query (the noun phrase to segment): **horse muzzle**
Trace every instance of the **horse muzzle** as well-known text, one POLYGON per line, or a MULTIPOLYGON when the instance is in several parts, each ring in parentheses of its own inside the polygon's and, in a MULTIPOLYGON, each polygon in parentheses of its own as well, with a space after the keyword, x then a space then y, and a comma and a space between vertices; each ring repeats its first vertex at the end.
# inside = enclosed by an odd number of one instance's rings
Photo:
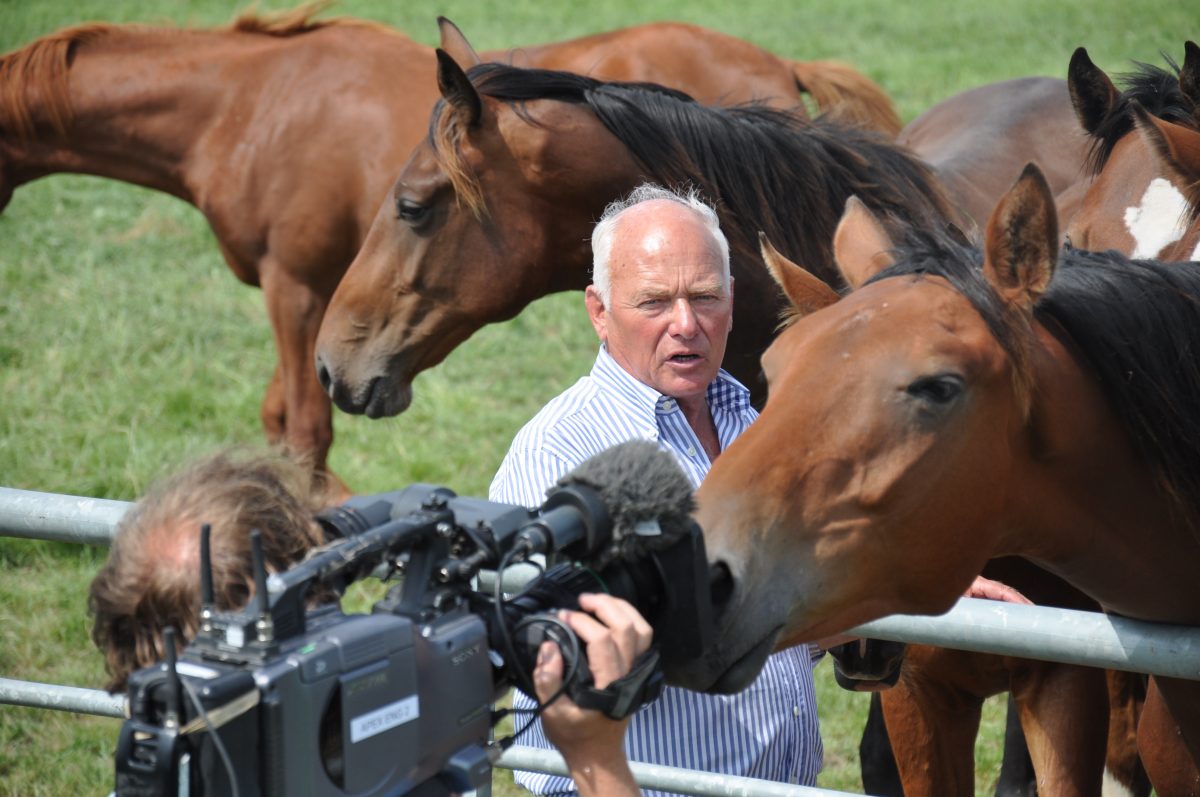
POLYGON ((900 676, 906 647, 905 643, 871 639, 860 639, 830 648, 829 652, 834 662, 835 679, 840 687, 849 691, 866 692, 884 691, 895 685, 900 676))
POLYGON ((398 415, 404 412, 411 404, 413 395, 411 381, 398 380, 387 374, 377 374, 355 382, 338 375, 323 352, 318 352, 316 359, 317 376, 322 388, 338 408, 347 413, 364 415, 373 419, 398 415))

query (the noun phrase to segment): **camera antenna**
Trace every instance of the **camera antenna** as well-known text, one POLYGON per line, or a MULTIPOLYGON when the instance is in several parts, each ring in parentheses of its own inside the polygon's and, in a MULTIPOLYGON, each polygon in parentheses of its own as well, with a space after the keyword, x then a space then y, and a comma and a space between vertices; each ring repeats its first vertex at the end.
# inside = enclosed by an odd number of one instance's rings
POLYGON ((256 592, 255 597, 255 604, 258 615, 256 626, 257 635, 260 642, 273 642, 273 623, 270 612, 269 599, 267 588, 267 575, 261 533, 258 529, 254 529, 250 536, 252 555, 252 561, 256 592))
POLYGON ((211 524, 203 523, 200 530, 200 585, 201 607, 200 612, 201 630, 210 630, 215 601, 211 560, 211 524))
POLYGON ((178 728, 181 709, 182 690, 177 670, 177 656, 175 642, 175 629, 169 625, 163 632, 163 638, 165 650, 166 679, 165 684, 165 703, 166 709, 165 726, 169 728, 178 728))

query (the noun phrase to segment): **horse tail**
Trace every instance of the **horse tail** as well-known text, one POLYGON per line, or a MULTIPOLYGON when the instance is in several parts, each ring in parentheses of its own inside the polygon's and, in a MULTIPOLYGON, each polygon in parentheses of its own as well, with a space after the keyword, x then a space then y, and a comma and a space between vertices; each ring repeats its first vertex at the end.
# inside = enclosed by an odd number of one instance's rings
POLYGON ((843 121, 883 133, 893 139, 902 128, 902 123, 891 99, 880 86, 850 66, 835 61, 819 60, 815 61, 792 61, 793 73, 800 90, 811 95, 820 110, 831 119, 843 121))
POLYGON ((0 56, 0 128, 8 128, 21 139, 30 140, 35 136, 37 121, 29 100, 32 95, 39 98, 37 111, 59 135, 65 133, 71 121, 72 114, 68 81, 68 75, 72 54, 76 47, 110 31, 112 26, 94 24, 67 28, 40 38, 23 48, 0 56))

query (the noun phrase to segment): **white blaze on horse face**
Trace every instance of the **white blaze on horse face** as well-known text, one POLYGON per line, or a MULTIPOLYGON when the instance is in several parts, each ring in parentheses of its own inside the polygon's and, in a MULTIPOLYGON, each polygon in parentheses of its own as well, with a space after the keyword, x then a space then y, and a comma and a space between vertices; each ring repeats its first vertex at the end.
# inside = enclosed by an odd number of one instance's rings
POLYGON ((1186 230, 1185 221, 1188 210, 1188 204, 1182 193, 1166 179, 1160 177, 1151 181, 1142 197, 1140 204, 1126 208, 1124 219, 1126 226, 1135 243, 1135 247, 1130 256, 1135 259, 1155 259, 1164 248, 1182 238, 1186 230))

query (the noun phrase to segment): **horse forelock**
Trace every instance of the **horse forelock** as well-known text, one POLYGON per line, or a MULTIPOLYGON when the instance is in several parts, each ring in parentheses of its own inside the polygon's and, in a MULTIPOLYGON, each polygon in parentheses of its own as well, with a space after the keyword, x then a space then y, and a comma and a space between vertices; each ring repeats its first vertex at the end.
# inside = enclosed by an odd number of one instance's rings
POLYGON ((1179 67, 1170 57, 1163 54, 1168 65, 1167 69, 1135 61, 1136 70, 1117 76, 1117 83, 1123 87, 1118 99, 1093 132, 1087 160, 1087 167, 1092 174, 1098 174, 1105 165, 1118 141, 1134 129, 1134 119, 1131 104, 1136 102, 1152 115, 1165 120, 1194 127, 1195 104, 1182 92, 1179 83, 1179 67))
POLYGON ((959 240, 947 233, 910 228, 903 233, 902 242, 893 251, 894 263, 871 278, 867 284, 892 277, 911 275, 923 275, 941 277, 971 304, 1009 360, 1014 399, 1022 420, 1028 420, 1031 411, 1034 386, 1032 355, 1036 340, 1029 314, 1016 309, 1001 298, 984 275, 982 249, 959 240))
POLYGON ((1161 487, 1194 532, 1200 532, 1200 418, 1194 411, 1200 403, 1200 337, 1200 265, 1129 259, 1115 251, 1097 253, 1068 249, 1063 252, 1051 284, 1034 309, 1039 320, 1084 360, 1134 442, 1144 462, 1153 470, 1161 487))
POLYGON ((484 218, 488 213, 480 182, 466 158, 462 146, 466 133, 458 115, 445 100, 438 100, 432 113, 428 139, 433 149, 439 165, 451 184, 458 203, 466 208, 478 219, 484 218))

